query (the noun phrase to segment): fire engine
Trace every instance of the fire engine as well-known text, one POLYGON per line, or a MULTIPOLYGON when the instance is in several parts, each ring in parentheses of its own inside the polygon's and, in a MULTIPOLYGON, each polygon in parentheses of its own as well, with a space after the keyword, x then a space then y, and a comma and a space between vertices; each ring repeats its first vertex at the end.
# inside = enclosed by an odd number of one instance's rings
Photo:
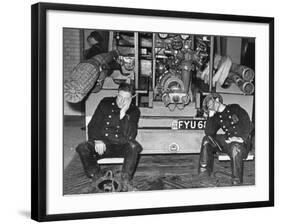
POLYGON ((219 93, 226 104, 237 103, 245 109, 253 121, 254 117, 254 96, 255 90, 254 81, 255 77, 254 68, 254 38, 217 36, 180 33, 160 33, 128 31, 108 31, 108 54, 98 55, 94 61, 89 60, 81 62, 73 71, 70 77, 79 77, 84 89, 82 96, 72 87, 70 82, 65 83, 65 98, 70 102, 77 102, 82 98, 86 98, 86 125, 89 122, 98 104, 103 97, 116 95, 118 86, 122 82, 128 82, 134 84, 136 91, 134 102, 140 109, 141 113, 137 138, 143 147, 142 154, 199 153, 201 141, 204 135, 206 116, 202 108, 202 102, 208 94, 214 92, 219 93), (121 68, 109 73, 107 66, 115 56, 121 68), (118 52, 117 56, 109 52, 118 52), (96 60, 100 62, 97 68, 96 60))

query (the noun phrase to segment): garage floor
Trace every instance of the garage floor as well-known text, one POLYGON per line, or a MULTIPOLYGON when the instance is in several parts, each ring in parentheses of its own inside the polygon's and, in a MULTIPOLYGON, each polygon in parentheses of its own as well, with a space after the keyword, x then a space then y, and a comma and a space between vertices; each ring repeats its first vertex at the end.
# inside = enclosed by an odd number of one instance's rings
MULTIPOLYGON (((214 170, 214 175, 211 177, 198 177, 197 172, 199 154, 178 154, 176 155, 141 155, 139 161, 132 184, 128 190, 135 191, 141 191, 175 189, 181 189, 205 187, 216 187, 231 186, 231 181, 227 173, 230 173, 230 162, 228 161, 222 162, 215 159, 214 170)), ((97 187, 97 183, 93 182, 84 175, 81 162, 75 151, 75 148, 80 142, 85 141, 86 131, 81 129, 84 125, 84 118, 82 117, 67 116, 64 120, 64 195, 74 194, 93 193, 101 192, 97 187)), ((246 161, 244 164, 244 181, 243 185, 255 185, 255 161, 246 161)), ((104 165, 101 167, 105 174, 109 170, 111 170, 118 186, 120 179, 120 175, 121 165, 104 165)))

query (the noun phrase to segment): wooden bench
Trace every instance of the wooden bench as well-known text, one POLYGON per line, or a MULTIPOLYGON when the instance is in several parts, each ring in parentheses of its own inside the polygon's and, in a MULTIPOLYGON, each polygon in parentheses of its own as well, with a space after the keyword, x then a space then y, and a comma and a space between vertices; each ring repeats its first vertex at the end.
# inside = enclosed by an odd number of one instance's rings
POLYGON ((112 157, 114 158, 103 158, 98 160, 98 164, 102 165, 103 164, 123 164, 124 160, 124 158, 118 158, 112 157))
MULTIPOLYGON (((228 154, 219 152, 218 154, 217 152, 218 160, 221 161, 229 161, 230 159, 229 155, 228 154)), ((249 161, 254 160, 255 155, 254 152, 249 152, 247 158, 244 159, 244 161, 249 161)))

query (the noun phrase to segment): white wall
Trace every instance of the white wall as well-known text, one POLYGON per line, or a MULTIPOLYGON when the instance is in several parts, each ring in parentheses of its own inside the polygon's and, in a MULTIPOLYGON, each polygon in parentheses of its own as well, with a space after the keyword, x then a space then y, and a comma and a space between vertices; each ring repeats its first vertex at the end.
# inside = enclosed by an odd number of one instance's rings
MULTIPOLYGON (((1 8, 1 33, 0 38, 1 48, 1 111, 1 155, 0 170, 1 174, 0 195, 0 199, 1 213, 0 217, 1 223, 36 223, 29 219, 30 211, 30 117, 30 4, 37 2, 33 0, 31 1, 13 0, 15 1, 3 1, 1 8)), ((105 219, 62 222, 53 222, 56 223, 120 223, 124 224, 163 223, 226 223, 230 224, 235 223, 269 223, 271 219, 273 223, 277 223, 280 218, 281 207, 280 186, 280 172, 281 168, 279 158, 281 158, 280 147, 280 138, 276 138, 280 135, 280 98, 280 88, 276 88, 276 93, 275 97, 276 101, 275 107, 276 121, 275 135, 276 135, 275 155, 276 165, 275 169, 276 187, 276 208, 262 208, 237 210, 202 212, 177 214, 131 217, 111 218, 105 219)), ((144 0, 140 1, 132 0, 121 0, 117 1, 111 0, 97 0, 93 1, 79 0, 61 0, 62 3, 91 4, 112 6, 148 8, 174 10, 180 10, 200 12, 218 13, 239 14, 257 16, 276 16, 275 25, 275 53, 276 57, 275 62, 280 62, 280 38, 280 11, 276 0, 261 1, 239 0, 230 2, 219 0, 207 1, 209 0, 191 1, 184 0, 162 1, 158 1, 144 0)), ((276 63, 275 78, 276 87, 280 85, 280 63, 276 63)))

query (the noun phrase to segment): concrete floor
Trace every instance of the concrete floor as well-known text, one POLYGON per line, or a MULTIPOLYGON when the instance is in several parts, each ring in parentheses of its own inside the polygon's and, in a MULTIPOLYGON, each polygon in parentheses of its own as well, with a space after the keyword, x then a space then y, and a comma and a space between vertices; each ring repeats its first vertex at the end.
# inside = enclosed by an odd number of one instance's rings
MULTIPOLYGON (((197 172, 199 154, 177 154, 175 155, 141 155, 138 166, 135 173, 131 188, 130 190, 139 191, 158 190, 209 187, 231 186, 231 179, 225 174, 230 172, 230 161, 223 162, 215 159, 214 168, 214 175, 211 177, 198 177, 197 172)), ((95 191, 96 183, 94 183, 85 176, 82 167, 80 160, 75 151, 76 146, 81 142, 85 141, 86 131, 82 129, 84 126, 84 121, 83 117, 70 117, 66 116, 64 120, 64 194, 96 193, 101 191, 95 191)), ((255 165, 254 161, 246 161, 244 164, 244 181, 243 185, 255 185, 255 165)), ((120 181, 120 175, 121 165, 103 165, 101 169, 105 172, 111 169, 117 182, 120 181)))
POLYGON ((85 125, 83 117, 77 116, 65 116, 64 123, 64 139, 63 143, 64 147, 64 168, 66 168, 69 164, 73 158, 76 153, 75 149, 78 144, 86 140, 86 131, 81 129, 86 126, 85 125))

